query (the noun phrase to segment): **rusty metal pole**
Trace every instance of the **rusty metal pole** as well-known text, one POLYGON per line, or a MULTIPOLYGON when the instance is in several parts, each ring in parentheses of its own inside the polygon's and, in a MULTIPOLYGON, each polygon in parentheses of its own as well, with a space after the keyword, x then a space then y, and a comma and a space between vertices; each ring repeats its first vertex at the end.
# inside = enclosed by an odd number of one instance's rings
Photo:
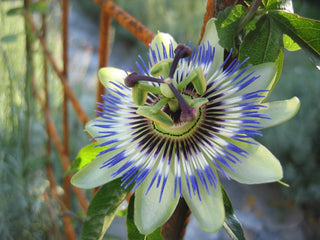
MULTIPOLYGON (((110 28, 112 19, 110 15, 106 12, 105 8, 105 4, 103 4, 101 8, 100 21, 100 25, 99 46, 99 69, 103 67, 107 66, 108 62, 109 48, 110 28)), ((99 102, 103 102, 102 96, 100 96, 104 94, 104 87, 98 79, 97 84, 97 90, 96 101, 99 102)))
POLYGON ((111 0, 93 0, 94 2, 98 4, 102 7, 103 6, 104 11, 105 11, 113 17, 118 23, 124 27, 129 31, 140 41, 147 46, 148 46, 150 42, 151 42, 155 35, 154 33, 153 33, 140 22, 125 11, 117 5, 111 0))

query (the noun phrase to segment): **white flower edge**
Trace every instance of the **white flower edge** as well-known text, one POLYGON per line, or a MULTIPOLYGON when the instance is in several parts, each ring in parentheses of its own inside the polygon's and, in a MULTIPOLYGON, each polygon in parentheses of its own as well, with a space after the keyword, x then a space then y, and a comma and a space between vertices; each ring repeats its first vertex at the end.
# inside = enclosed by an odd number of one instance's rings
POLYGON ((264 146, 253 139, 249 139, 250 141, 255 143, 255 144, 236 141, 231 139, 226 140, 249 153, 248 157, 240 156, 238 157, 241 163, 237 162, 236 163, 228 162, 232 169, 222 164, 220 165, 223 170, 227 173, 229 177, 241 183, 248 184, 256 184, 273 182, 278 181, 283 178, 283 174, 282 167, 278 159, 264 146))
POLYGON ((116 172, 122 165, 120 164, 110 167, 105 167, 101 168, 102 165, 103 167, 103 163, 112 157, 116 155, 120 151, 111 151, 113 152, 106 153, 101 156, 98 157, 78 171, 72 178, 71 181, 72 185, 73 185, 79 188, 88 189, 94 188, 100 186, 104 184, 112 181, 120 176, 121 175, 113 177, 112 174, 116 172))
MULTIPOLYGON (((125 79, 127 75, 125 71, 117 68, 111 67, 104 67, 99 70, 98 75, 100 81, 103 85, 104 87, 108 88, 115 89, 115 85, 110 84, 110 82, 120 83, 124 84, 124 79, 125 79)), ((116 88, 118 91, 119 89, 120 88, 116 88)))
POLYGON ((154 176, 154 169, 139 186, 135 191, 134 214, 134 218, 135 224, 140 232, 145 235, 149 234, 153 232, 159 227, 163 225, 170 217, 174 211, 177 205, 179 200, 179 195, 174 199, 174 175, 171 173, 169 173, 166 185, 164 187, 161 201, 159 202, 162 184, 162 180, 158 188, 156 187, 157 179, 153 184, 147 195, 146 192, 154 176))
POLYGON ((261 114, 265 114, 271 119, 259 119, 261 126, 265 127, 265 128, 274 126, 280 124, 289 120, 294 117, 297 113, 300 107, 300 102, 298 98, 297 97, 293 97, 293 98, 286 100, 279 101, 275 101, 263 104, 266 107, 259 110, 260 115, 261 114))
MULTIPOLYGON (((216 186, 211 186, 208 182, 208 189, 210 194, 209 195, 206 189, 202 184, 198 184, 201 200, 199 199, 198 195, 192 195, 190 197, 186 182, 184 175, 182 178, 182 192, 183 196, 193 215, 200 226, 204 230, 208 232, 215 232, 219 230, 222 226, 224 222, 225 218, 225 211, 223 201, 222 193, 220 183, 219 181, 216 182, 216 186)), ((218 176, 214 168, 212 170, 214 171, 216 176, 218 176)))
POLYGON ((207 23, 206 25, 204 34, 202 39, 200 45, 205 44, 207 50, 207 42, 209 42, 211 46, 214 46, 215 48, 214 60, 213 61, 211 67, 209 71, 208 76, 210 76, 216 72, 220 67, 223 63, 224 55, 224 48, 223 48, 219 45, 219 41, 218 34, 216 28, 215 22, 216 20, 215 18, 211 18, 207 23))

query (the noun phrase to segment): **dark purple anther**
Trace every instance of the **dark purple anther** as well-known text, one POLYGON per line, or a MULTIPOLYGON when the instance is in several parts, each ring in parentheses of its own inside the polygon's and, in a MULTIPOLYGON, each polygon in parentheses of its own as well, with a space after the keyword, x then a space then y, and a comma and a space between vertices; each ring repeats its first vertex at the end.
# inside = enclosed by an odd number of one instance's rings
POLYGON ((165 82, 161 79, 156 78, 148 76, 142 75, 137 74, 136 72, 133 72, 127 76, 124 81, 125 85, 130 88, 134 87, 138 82, 139 81, 147 81, 152 82, 163 83, 165 82))
POLYGON ((174 51, 175 55, 168 77, 171 78, 173 78, 173 75, 177 67, 178 63, 181 58, 185 58, 191 55, 192 53, 191 47, 190 49, 189 47, 182 45, 184 44, 179 44, 174 51))

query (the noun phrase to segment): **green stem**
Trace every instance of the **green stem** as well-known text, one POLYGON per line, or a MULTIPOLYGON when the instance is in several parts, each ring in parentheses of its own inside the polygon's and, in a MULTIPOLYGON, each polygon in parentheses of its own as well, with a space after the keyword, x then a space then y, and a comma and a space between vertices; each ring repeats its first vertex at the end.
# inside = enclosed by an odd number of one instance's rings
POLYGON ((252 19, 255 15, 258 9, 261 4, 262 0, 254 0, 247 12, 240 20, 239 24, 238 25, 237 34, 239 34, 242 30, 252 19))

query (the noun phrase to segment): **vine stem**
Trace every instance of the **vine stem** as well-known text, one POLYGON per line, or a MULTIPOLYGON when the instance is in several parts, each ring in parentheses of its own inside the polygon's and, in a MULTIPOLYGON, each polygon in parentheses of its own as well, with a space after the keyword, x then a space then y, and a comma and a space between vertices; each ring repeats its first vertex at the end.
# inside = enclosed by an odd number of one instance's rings
POLYGON ((174 212, 170 218, 162 227, 161 233, 164 239, 167 240, 182 240, 185 233, 187 224, 188 224, 191 212, 187 204, 183 198, 182 197, 179 201, 177 206, 174 212))
POLYGON ((255 14, 262 2, 262 0, 254 0, 252 4, 250 6, 246 14, 241 18, 239 23, 238 26, 237 33, 238 35, 241 31, 254 16, 255 14))
POLYGON ((200 38, 199 39, 199 43, 200 43, 203 37, 205 29, 205 27, 208 21, 212 18, 217 18, 219 13, 228 7, 230 7, 236 5, 238 2, 238 0, 207 0, 206 11, 204 15, 203 24, 201 30, 200 38))

